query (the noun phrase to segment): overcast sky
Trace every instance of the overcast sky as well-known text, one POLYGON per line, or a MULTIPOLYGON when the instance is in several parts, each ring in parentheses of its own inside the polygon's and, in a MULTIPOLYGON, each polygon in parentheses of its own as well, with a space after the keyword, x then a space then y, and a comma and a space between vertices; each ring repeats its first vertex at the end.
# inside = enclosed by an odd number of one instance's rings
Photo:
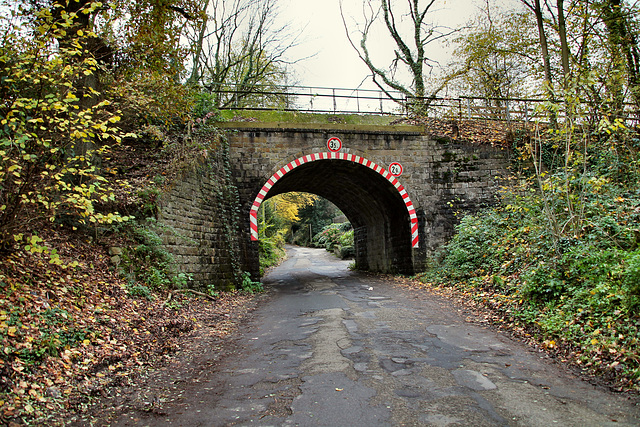
MULTIPOLYGON (((291 58, 300 58, 314 54, 312 58, 294 64, 292 68, 301 85, 308 86, 357 88, 370 71, 359 58, 347 39, 340 12, 340 0, 280 0, 280 15, 294 30, 303 31, 299 45, 290 51, 291 58)), ((480 5, 484 4, 484 0, 439 0, 433 7, 434 13, 429 15, 439 24, 454 27, 462 26, 478 13, 480 5)), ((363 22, 362 0, 343 0, 343 9, 351 30, 355 33, 354 42, 359 43, 359 37, 353 21, 363 22)), ((381 57, 381 65, 388 66, 389 59, 383 57, 385 53, 393 53, 393 47, 383 35, 383 31, 378 31, 372 37, 371 49, 381 57)), ((446 64, 449 58, 445 48, 438 52, 430 51, 440 63, 446 64)), ((363 88, 375 88, 369 79, 363 88)))

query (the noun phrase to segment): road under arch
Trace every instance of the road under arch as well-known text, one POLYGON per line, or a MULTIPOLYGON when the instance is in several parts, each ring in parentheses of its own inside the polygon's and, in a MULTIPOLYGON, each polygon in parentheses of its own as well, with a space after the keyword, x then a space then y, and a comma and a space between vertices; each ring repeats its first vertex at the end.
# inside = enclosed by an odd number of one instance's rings
POLYGON ((344 153, 333 153, 327 152, 309 155, 298 158, 279 169, 264 185, 254 201, 250 213, 252 240, 257 240, 257 212, 262 202, 278 194, 295 191, 312 193, 327 199, 336 205, 346 216, 354 227, 355 259, 358 268, 372 271, 395 272, 413 274, 412 249, 418 247, 418 223, 413 205, 409 196, 401 183, 384 168, 362 157, 344 153))

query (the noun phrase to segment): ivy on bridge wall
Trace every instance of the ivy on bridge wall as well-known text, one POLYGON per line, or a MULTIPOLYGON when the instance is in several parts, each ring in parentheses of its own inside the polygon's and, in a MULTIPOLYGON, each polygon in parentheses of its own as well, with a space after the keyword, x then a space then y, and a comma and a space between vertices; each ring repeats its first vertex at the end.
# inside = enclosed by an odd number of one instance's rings
POLYGON ((159 200, 158 221, 159 225, 166 230, 162 232, 163 243, 167 251, 173 255, 176 272, 188 275, 190 287, 207 291, 240 288, 243 278, 240 241, 241 235, 239 224, 240 210, 238 191, 232 180, 229 159, 229 149, 227 141, 218 134, 194 135, 194 145, 203 147, 196 161, 185 165, 179 174, 164 190, 159 200))

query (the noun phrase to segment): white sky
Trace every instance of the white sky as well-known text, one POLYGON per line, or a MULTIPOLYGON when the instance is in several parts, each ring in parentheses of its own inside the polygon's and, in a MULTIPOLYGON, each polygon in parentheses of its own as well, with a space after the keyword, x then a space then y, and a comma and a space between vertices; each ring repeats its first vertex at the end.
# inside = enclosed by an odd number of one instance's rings
MULTIPOLYGON (((291 67, 300 84, 306 86, 356 88, 370 72, 357 55, 346 36, 340 12, 339 0, 280 0, 280 16, 295 31, 303 30, 300 44, 288 52, 291 58, 302 58, 316 53, 314 57, 299 62, 291 67)), ((429 15, 438 24, 453 27, 463 26, 478 13, 480 7, 486 0, 438 0, 433 7, 434 13, 429 15)), ((387 67, 391 58, 384 58, 384 54, 393 54, 393 46, 384 35, 384 29, 379 29, 371 38, 372 55, 380 54, 380 65, 387 67)), ((353 26, 355 21, 363 23, 362 0, 342 0, 347 22, 353 26)), ((432 55, 444 66, 448 61, 447 49, 442 46, 442 50, 432 55)), ((351 27, 354 42, 359 44, 360 38, 355 27, 351 27)), ((371 89, 376 88, 368 78, 362 88, 371 89)), ((509 3, 513 4, 514 0, 503 0, 509 3)), ((405 0, 397 0, 401 5, 405 0)))

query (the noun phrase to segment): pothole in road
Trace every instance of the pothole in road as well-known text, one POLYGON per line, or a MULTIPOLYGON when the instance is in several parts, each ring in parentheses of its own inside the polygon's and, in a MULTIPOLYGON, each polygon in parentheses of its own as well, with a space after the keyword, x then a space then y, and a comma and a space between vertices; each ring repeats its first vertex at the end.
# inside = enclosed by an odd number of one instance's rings
POLYGON ((282 418, 287 417, 293 414, 291 406, 295 398, 302 394, 300 387, 302 382, 298 377, 272 381, 264 380, 257 383, 251 387, 255 390, 273 391, 263 397, 272 399, 271 400, 262 416, 270 416, 282 418))
POLYGON ((414 363, 405 359, 401 358, 394 358, 388 359, 381 359, 379 362, 380 367, 386 371, 393 374, 394 372, 404 370, 410 369, 414 363))

